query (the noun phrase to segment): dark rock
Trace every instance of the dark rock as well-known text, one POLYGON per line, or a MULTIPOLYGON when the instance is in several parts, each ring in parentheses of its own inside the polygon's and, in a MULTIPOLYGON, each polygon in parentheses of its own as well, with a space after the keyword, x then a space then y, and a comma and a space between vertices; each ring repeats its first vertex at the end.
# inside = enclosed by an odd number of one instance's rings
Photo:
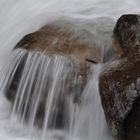
POLYGON ((107 122, 115 138, 121 140, 139 140, 140 138, 140 128, 139 130, 140 124, 140 103, 139 105, 140 99, 140 43, 139 45, 140 38, 139 37, 140 31, 139 15, 123 15, 123 16, 119 18, 114 29, 114 43, 113 45, 115 48, 119 53, 117 58, 108 64, 101 74, 99 78, 99 91, 101 96, 102 106, 103 106, 107 122))
POLYGON ((123 56, 131 53, 131 55, 134 50, 134 52, 136 51, 137 53, 140 45, 140 25, 139 21, 140 19, 140 15, 124 15, 122 16, 121 16, 117 22, 116 26, 115 26, 113 34, 114 40, 114 46, 118 51, 121 54, 123 54, 123 56))

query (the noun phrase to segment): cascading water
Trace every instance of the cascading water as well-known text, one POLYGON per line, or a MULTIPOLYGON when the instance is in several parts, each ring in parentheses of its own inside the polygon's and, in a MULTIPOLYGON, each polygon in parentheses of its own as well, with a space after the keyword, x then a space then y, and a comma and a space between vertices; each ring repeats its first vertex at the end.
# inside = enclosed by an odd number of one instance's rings
POLYGON ((47 56, 46 54, 41 52, 35 51, 28 52, 28 51, 23 49, 19 49, 14 52, 14 57, 11 63, 8 68, 8 72, 6 72, 1 87, 1 91, 6 95, 9 100, 13 102, 13 107, 11 115, 11 123, 15 123, 19 121, 22 125, 26 120, 27 125, 29 126, 32 131, 36 124, 37 126, 42 128, 42 139, 45 139, 46 133, 49 128, 53 129, 61 127, 65 130, 69 130, 70 126, 71 119, 69 114, 69 102, 71 101, 70 96, 74 95, 77 90, 78 86, 77 85, 73 86, 75 82, 78 83, 78 78, 75 78, 76 74, 73 69, 74 69, 71 61, 67 58, 63 56, 59 56, 55 55, 51 56, 47 56))
POLYGON ((112 0, 83 0, 81 3, 81 0, 62 0, 61 2, 58 0, 9 0, 1 0, 0 3, 0 61, 0 70, 1 68, 0 77, 1 81, 0 110, 0 140, 32 140, 47 139, 84 140, 111 140, 112 138, 109 133, 106 124, 103 111, 101 106, 99 93, 98 92, 98 75, 101 69, 101 65, 97 65, 92 68, 89 80, 81 96, 80 104, 73 103, 74 93, 78 91, 74 86, 71 90, 70 86, 72 82, 76 84, 75 79, 69 83, 67 80, 77 74, 73 73, 74 67, 70 60, 62 56, 47 56, 46 54, 36 51, 28 52, 25 50, 18 50, 11 53, 11 50, 20 39, 26 34, 36 30, 50 22, 60 19, 65 19, 85 28, 89 32, 95 35, 94 39, 98 46, 108 48, 111 43, 111 35, 114 24, 114 20, 123 14, 130 13, 138 13, 140 1, 136 0, 131 1, 129 0, 120 0, 116 1, 112 0), (15 103, 13 104, 5 98, 7 92, 15 93, 15 89, 17 94, 7 98, 15 103), (43 115, 39 113, 43 111, 41 111, 39 107, 42 99, 44 103, 43 115), (10 87, 13 77, 16 82, 10 87), (18 70, 20 79, 15 74, 18 70), (11 91, 6 91, 8 86, 11 91), (15 88, 15 84, 18 84, 18 88, 15 88), (62 114, 58 114, 61 108, 62 114), (39 119, 40 115, 45 117, 39 119), (3 70, 6 64, 8 67, 3 70), (19 65, 22 63, 23 67, 19 65), (45 88, 47 84, 48 89, 45 88))
POLYGON ((97 140, 105 138, 105 139, 109 139, 108 131, 104 118, 103 110, 102 110, 97 86, 98 76, 101 67, 100 65, 94 66, 91 70, 91 77, 87 86, 83 92, 81 98, 80 103, 74 103, 74 95, 76 94, 80 95, 79 90, 80 86, 76 71, 74 65, 71 60, 63 56, 52 55, 50 56, 45 53, 36 50, 30 52, 24 49, 18 49, 12 52, 13 56, 1 83, 1 90, 9 100, 13 102, 12 107, 12 111, 9 120, 11 126, 19 122, 21 131, 23 130, 23 124, 28 130, 28 135, 33 139, 38 139, 38 137, 34 137, 35 130, 37 127, 40 132, 40 140, 51 139, 80 139, 84 139, 93 140, 91 139, 97 140))

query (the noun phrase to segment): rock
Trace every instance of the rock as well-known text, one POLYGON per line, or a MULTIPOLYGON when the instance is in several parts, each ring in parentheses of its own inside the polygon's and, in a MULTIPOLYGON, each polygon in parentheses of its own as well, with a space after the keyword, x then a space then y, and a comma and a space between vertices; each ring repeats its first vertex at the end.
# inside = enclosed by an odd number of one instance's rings
POLYGON ((106 120, 115 138, 121 140, 139 140, 140 138, 140 103, 140 67, 140 35, 139 37, 140 31, 140 25, 139 20, 140 16, 138 15, 122 15, 118 20, 114 29, 114 33, 113 38, 114 39, 113 46, 117 51, 118 53, 118 57, 114 60, 110 62, 109 62, 100 75, 99 80, 99 90, 101 97, 102 104, 105 114, 106 120))
POLYGON ((31 51, 35 49, 37 49, 41 51, 45 51, 48 54, 53 54, 62 55, 70 58, 74 63, 77 68, 78 75, 82 76, 81 77, 81 81, 82 87, 84 87, 86 83, 86 79, 88 70, 91 63, 97 63, 101 62, 101 48, 97 47, 96 46, 94 42, 91 40, 95 37, 92 34, 85 30, 77 27, 73 27, 74 25, 58 22, 58 24, 54 22, 55 23, 51 23, 48 25, 35 32, 29 34, 24 37, 17 44, 15 48, 23 48, 31 51))
MULTIPOLYGON (((52 23, 44 27, 39 30, 29 34, 24 37, 19 41, 14 49, 18 49, 21 48, 30 51, 36 50, 44 52, 48 55, 52 55, 56 54, 58 55, 62 55, 69 58, 74 64, 76 68, 76 72, 80 80, 79 85, 75 85, 80 87, 80 92, 78 93, 81 93, 85 86, 87 81, 87 75, 90 65, 90 64, 97 63, 101 61, 101 50, 95 46, 94 42, 92 40, 93 35, 83 29, 78 29, 78 27, 69 27, 69 25, 65 26, 64 24, 60 24, 52 23)), ((5 92, 6 97, 13 103, 15 99, 18 85, 21 78, 22 73, 24 64, 26 60, 26 59, 27 58, 23 59, 18 67, 11 83, 6 89, 5 92)), ((49 127, 53 127, 58 128, 67 127, 63 125, 66 125, 64 118, 63 119, 64 115, 68 114, 66 107, 65 109, 66 104, 65 97, 64 98, 60 100, 57 106, 57 108, 55 108, 53 112, 58 115, 57 116, 57 117, 48 121, 50 122, 49 127), (54 125, 54 120, 56 121, 55 126, 54 125)), ((37 110, 35 118, 35 124, 40 127, 44 126, 43 125, 45 112, 45 103, 47 96, 48 95, 44 94, 42 97, 37 110)), ((80 94, 75 93, 74 102, 79 103, 80 101, 80 94)), ((26 121, 27 123, 29 119, 29 111, 28 109, 25 113, 26 121)), ((68 84, 72 82, 73 79, 68 81, 68 84)), ((48 89, 45 89, 45 94, 47 90, 48 89)), ((30 108, 28 104, 28 108, 30 108)))
POLYGON ((31 33, 27 35, 18 43, 17 44, 15 48, 24 48, 29 50, 38 49, 46 52, 49 54, 54 54, 63 55, 71 58, 76 61, 74 62, 81 63, 79 62, 84 63, 86 59, 91 60, 95 62, 100 62, 101 60, 101 52, 100 48, 96 47, 95 43, 92 40, 93 35, 87 31, 83 29, 76 27, 75 28, 67 25, 66 27, 65 27, 62 22, 62 25, 56 24, 57 22, 56 23, 52 23, 46 26, 35 32, 31 33))

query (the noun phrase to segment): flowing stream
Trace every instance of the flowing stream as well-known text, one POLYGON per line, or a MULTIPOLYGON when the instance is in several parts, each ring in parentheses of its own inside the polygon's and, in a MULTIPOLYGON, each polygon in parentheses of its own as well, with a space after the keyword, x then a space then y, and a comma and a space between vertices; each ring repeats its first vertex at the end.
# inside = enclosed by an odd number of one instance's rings
POLYGON ((93 0, 17 0, 0 0, 0 83, 1 90, 0 91, 0 140, 113 140, 108 130, 100 100, 98 89, 98 76, 102 69, 102 64, 94 65, 89 72, 89 80, 81 96, 80 105, 74 103, 73 100, 75 94, 79 92, 78 87, 79 83, 78 78, 70 80, 70 78, 77 76, 74 66, 70 60, 62 56, 55 55, 51 57, 37 51, 29 52, 21 49, 11 52, 17 42, 25 35, 38 29, 44 25, 57 20, 66 20, 67 22, 71 22, 85 29, 94 35, 94 40, 97 46, 102 48, 103 52, 103 61, 105 61, 109 58, 111 42, 112 31, 116 21, 122 14, 139 13, 139 9, 140 1, 138 0, 93 0), (18 69, 20 63, 24 64, 20 75, 21 79, 17 79, 18 87, 16 90, 16 94, 9 98, 15 97, 13 106, 5 97, 4 92, 8 93, 7 89, 10 85, 15 73, 18 69), (42 106, 46 108, 40 111, 42 106), (47 95, 43 92, 47 90, 47 95), (43 101, 44 105, 39 103, 43 101), (62 115, 58 113, 62 111, 62 115), (40 118, 40 112, 42 113, 40 118))

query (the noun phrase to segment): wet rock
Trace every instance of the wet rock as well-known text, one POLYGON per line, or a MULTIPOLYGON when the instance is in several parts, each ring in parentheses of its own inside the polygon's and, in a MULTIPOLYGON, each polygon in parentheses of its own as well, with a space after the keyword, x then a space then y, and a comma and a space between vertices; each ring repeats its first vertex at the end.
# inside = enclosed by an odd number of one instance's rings
POLYGON ((118 54, 118 57, 106 65, 99 78, 99 90, 101 97, 102 104, 105 114, 108 125, 110 128, 115 138, 121 140, 139 140, 140 138, 140 112, 140 103, 139 105, 140 99, 140 44, 140 35, 139 37, 140 31, 140 25, 139 20, 140 16, 138 15, 122 15, 118 20, 114 29, 114 33, 113 38, 114 39, 113 46, 117 50, 118 54))
MULTIPOLYGON (((58 55, 62 55, 67 57, 73 61, 77 69, 78 77, 81 77, 81 87, 84 87, 86 83, 88 70, 91 64, 101 62, 101 48, 97 47, 96 46, 93 40, 94 36, 89 32, 84 29, 77 26, 75 28, 75 25, 73 24, 66 23, 62 21, 62 24, 61 22, 57 22, 51 23, 48 25, 35 32, 29 34, 23 37, 17 44, 15 48, 15 49, 20 48, 26 49, 30 51, 35 50, 35 49, 41 51, 45 52, 50 55, 56 54, 58 55)), ((75 101, 77 100, 79 99, 75 99, 75 101)))
POLYGON ((100 62, 101 60, 101 52, 100 48, 96 47, 96 46, 93 40, 94 35, 82 28, 74 27, 71 27, 75 25, 69 25, 65 26, 65 23, 62 22, 61 24, 56 22, 57 23, 52 23, 46 26, 35 32, 31 33, 27 35, 18 43, 17 44, 15 48, 24 48, 29 50, 38 49, 47 52, 47 54, 54 54, 63 55, 71 58, 75 60, 75 64, 76 62, 78 63, 82 62, 82 63, 87 59, 97 62, 100 62))
MULTIPOLYGON (((78 29, 74 27, 74 28, 68 25, 66 26, 62 26, 65 24, 60 24, 52 23, 48 25, 35 32, 29 34, 24 37, 19 41, 14 49, 25 49, 31 52, 34 50, 45 52, 47 55, 51 56, 55 54, 64 56, 70 58, 73 63, 76 69, 76 75, 72 74, 74 75, 69 75, 69 77, 72 77, 67 80, 65 87, 69 86, 68 88, 70 88, 74 89, 74 87, 73 87, 68 85, 75 80, 75 75, 79 81, 78 85, 74 85, 74 82, 73 85, 74 86, 79 89, 75 89, 75 93, 73 101, 76 103, 80 102, 80 95, 87 82, 87 74, 91 64, 100 62, 101 60, 101 50, 95 46, 94 42, 92 40, 93 35, 83 29, 78 29)), ((68 123, 69 119, 65 120, 65 118, 69 118, 65 116, 68 115, 66 107, 67 107, 66 97, 68 94, 66 91, 66 94, 63 98, 59 99, 59 101, 56 108, 52 109, 53 114, 56 114, 49 121, 49 126, 47 127, 54 128, 63 128, 68 126, 66 126, 68 123)), ((21 75, 23 74, 23 68, 25 64, 26 60, 26 55, 24 60, 23 58, 23 60, 18 67, 12 80, 11 84, 8 85, 5 91, 5 94, 8 99, 13 103, 14 103, 16 96, 18 86, 21 79, 21 75)), ((41 96, 42 96, 37 109, 35 119, 35 123, 38 127, 42 127, 45 119, 45 109, 47 94, 48 90, 47 86, 49 87, 49 85, 47 85, 44 91, 41 96)), ((24 112, 26 122, 29 123, 28 122, 30 118, 30 110, 28 109, 25 111, 27 112, 21 111, 21 115, 24 112)), ((30 96, 29 103, 32 102, 32 93, 30 96)), ((25 104, 23 101, 23 110, 26 103, 26 95, 25 97, 25 104)), ((27 108, 31 108, 30 107, 30 104, 26 104, 27 108)), ((68 89, 69 92, 72 89, 68 89)), ((20 96, 19 99, 17 100, 20 100, 20 96)))

